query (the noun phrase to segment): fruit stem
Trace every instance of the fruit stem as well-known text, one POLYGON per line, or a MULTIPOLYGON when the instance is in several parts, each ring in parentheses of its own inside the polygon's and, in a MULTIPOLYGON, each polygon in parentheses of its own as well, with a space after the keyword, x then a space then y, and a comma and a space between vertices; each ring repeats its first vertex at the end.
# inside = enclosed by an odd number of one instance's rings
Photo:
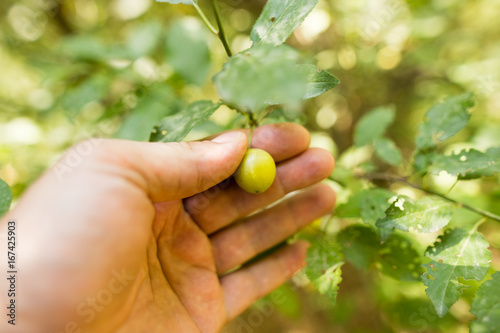
POLYGON ((248 149, 250 149, 251 148, 251 144, 254 131, 255 127, 253 126, 251 126, 249 135, 248 144, 248 149))

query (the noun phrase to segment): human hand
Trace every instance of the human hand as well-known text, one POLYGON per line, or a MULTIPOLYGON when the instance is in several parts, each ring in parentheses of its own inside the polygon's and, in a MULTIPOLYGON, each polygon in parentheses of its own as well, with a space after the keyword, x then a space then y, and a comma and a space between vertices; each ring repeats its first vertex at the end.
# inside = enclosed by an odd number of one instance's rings
POLYGON ((257 128, 251 146, 269 151, 277 163, 277 177, 271 188, 263 194, 253 195, 242 190, 231 180, 226 180, 235 171, 247 148, 247 131, 231 131, 210 141, 185 143, 143 143, 114 140, 91 140, 71 148, 73 152, 92 150, 78 166, 60 180, 54 168, 48 171, 25 193, 14 210, 5 217, 0 224, 3 229, 9 219, 17 219, 19 232, 18 257, 18 321, 15 327, 0 322, 1 332, 121 332, 202 332, 210 333, 220 331, 226 322, 236 317, 255 301, 280 285, 303 266, 307 243, 299 242, 286 246, 264 258, 225 274, 229 270, 237 267, 284 240, 315 219, 330 211, 334 207, 335 195, 329 186, 317 183, 331 174, 334 163, 331 154, 321 149, 308 149, 310 135, 303 127, 292 124, 277 124, 257 128), (312 185, 309 189, 255 214, 249 215, 282 198, 286 194, 312 185))

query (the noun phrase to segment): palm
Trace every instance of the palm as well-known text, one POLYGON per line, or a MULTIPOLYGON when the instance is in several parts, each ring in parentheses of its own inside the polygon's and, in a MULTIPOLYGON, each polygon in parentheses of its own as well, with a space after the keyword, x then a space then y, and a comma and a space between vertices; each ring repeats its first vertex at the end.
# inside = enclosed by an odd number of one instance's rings
POLYGON ((204 332, 218 332, 226 321, 224 300, 217 272, 209 238, 197 225, 186 212, 181 201, 172 201, 156 205, 156 214, 153 224, 153 237, 149 245, 147 258, 148 266, 148 275, 135 298, 138 300, 122 330, 124 332, 137 332, 137 328, 146 332, 199 332, 198 326, 204 332), (141 300, 146 300, 146 305, 141 300))

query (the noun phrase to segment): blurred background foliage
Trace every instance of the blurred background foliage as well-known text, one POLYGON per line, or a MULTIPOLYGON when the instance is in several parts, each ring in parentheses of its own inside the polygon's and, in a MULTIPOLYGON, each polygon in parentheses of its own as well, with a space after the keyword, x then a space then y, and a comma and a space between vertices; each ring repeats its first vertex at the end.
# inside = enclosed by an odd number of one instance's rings
MULTIPOLYGON (((0 177, 12 187, 15 199, 72 144, 89 137, 114 137, 147 141, 151 129, 163 117, 177 112, 186 104, 199 99, 218 100, 211 78, 228 58, 218 40, 206 30, 191 6, 158 4, 150 0, 3 0, 0 5, 0 177)), ((354 125, 363 114, 378 106, 393 106, 398 113, 389 134, 402 149, 406 162, 410 159, 417 126, 430 106, 448 96, 468 91, 475 91, 476 101, 471 124, 446 146, 447 151, 470 147, 482 150, 500 143, 500 0, 321 0, 315 10, 288 41, 303 53, 316 59, 320 68, 328 70, 341 80, 341 85, 324 95, 306 103, 300 120, 313 132, 313 145, 329 149, 337 157, 347 150, 339 162, 340 167, 350 168, 369 158, 369 152, 351 149, 354 125)), ((347 263, 336 307, 332 307, 327 299, 314 293, 302 275, 261 301, 228 327, 229 332, 467 332, 469 301, 460 300, 443 319, 438 318, 420 283, 410 282, 395 283, 390 278, 355 268, 347 263)), ((250 46, 249 31, 266 1, 222 0, 220 6, 233 51, 242 51, 250 46)), ((500 214, 500 193, 497 180, 493 182, 475 181, 462 182, 453 189, 453 197, 500 214)), ((194 139, 242 124, 232 111, 223 107, 213 115, 210 122, 196 128, 188 137, 194 139)), ((491 222, 480 228, 494 248, 500 247, 500 228, 491 222)), ((455 182, 444 175, 430 177, 431 186, 445 192, 455 182)), ((454 224, 469 224, 475 218, 461 211, 454 224)), ((339 202, 344 202, 349 192, 334 183, 339 192, 339 202)), ((420 239, 423 248, 436 237, 432 234, 428 240, 420 239)), ((492 248, 494 261, 499 262, 499 251, 492 248)), ((348 222, 338 220, 340 227, 348 222)))

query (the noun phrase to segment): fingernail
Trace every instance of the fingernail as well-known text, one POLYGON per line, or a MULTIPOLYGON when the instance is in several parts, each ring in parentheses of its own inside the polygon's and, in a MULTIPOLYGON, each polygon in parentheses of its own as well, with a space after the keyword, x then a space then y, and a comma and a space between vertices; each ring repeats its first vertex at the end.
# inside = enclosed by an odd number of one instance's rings
POLYGON ((213 139, 212 142, 219 143, 228 143, 233 141, 237 139, 243 135, 243 133, 238 131, 233 131, 221 135, 213 139))

